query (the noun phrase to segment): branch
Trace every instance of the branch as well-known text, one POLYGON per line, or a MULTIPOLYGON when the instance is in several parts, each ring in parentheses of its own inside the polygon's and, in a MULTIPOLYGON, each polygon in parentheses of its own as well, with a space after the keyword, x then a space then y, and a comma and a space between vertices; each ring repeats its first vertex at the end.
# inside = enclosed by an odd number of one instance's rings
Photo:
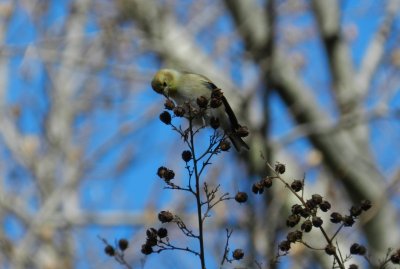
POLYGON ((367 48, 361 63, 360 69, 355 78, 357 88, 361 95, 365 96, 371 84, 372 79, 384 55, 384 50, 394 24, 397 13, 399 9, 399 0, 390 0, 392 1, 387 1, 388 3, 386 14, 373 38, 370 42, 367 48))
MULTIPOLYGON (((368 199, 374 202, 381 198, 377 190, 382 189, 384 180, 376 167, 372 163, 366 162, 359 149, 354 143, 348 133, 344 132, 329 134, 310 134, 309 138, 316 148, 322 152, 326 163, 338 179, 342 181, 354 202, 364 199, 368 199)), ((317 104, 307 88, 297 76, 293 67, 288 62, 282 54, 276 54, 273 63, 273 72, 271 76, 276 89, 291 112, 297 123, 302 124, 313 124, 319 122, 330 122, 329 118, 317 104)), ((385 205, 376 217, 365 227, 369 239, 378 254, 387 247, 395 244, 394 240, 399 234, 399 230, 392 224, 396 223, 395 219, 395 211, 386 197, 382 203, 385 205), (384 228, 388 232, 381 236, 376 236, 384 228)))
POLYGON ((226 229, 226 241, 224 249, 224 253, 222 259, 220 263, 220 266, 221 268, 225 261, 230 262, 232 261, 228 258, 229 250, 229 241, 232 234, 233 230, 226 229))
POLYGON ((348 46, 345 41, 341 31, 341 24, 339 1, 337 0, 333 0, 323 1, 313 0, 313 9, 315 13, 321 36, 323 40, 327 54, 327 58, 329 61, 333 84, 333 89, 336 94, 337 103, 342 114, 345 114, 353 111, 357 108, 361 101, 353 80, 354 76, 354 69, 351 54, 348 46))
POLYGON ((256 1, 252 0, 240 1, 242 0, 224 0, 225 4, 228 9, 232 15, 235 21, 237 29, 245 41, 248 50, 254 54, 254 58, 262 54, 265 50, 265 44, 268 44, 271 37, 270 27, 268 17, 268 15, 260 5, 256 1))
MULTIPOLYGON (((84 1, 76 1, 73 3, 76 10, 68 17, 68 21, 66 25, 67 44, 63 52, 61 65, 54 81, 55 89, 51 91, 52 95, 51 105, 48 111, 45 131, 48 144, 50 149, 42 160, 38 163, 37 174, 37 178, 39 185, 43 191, 42 204, 34 219, 31 220, 30 226, 25 235, 20 241, 18 246, 15 251, 15 268, 24 268, 27 260, 31 258, 33 253, 38 250, 37 246, 33 247, 37 240, 36 234, 55 212, 59 211, 62 204, 69 197, 71 190, 75 190, 78 183, 81 177, 81 167, 78 160, 72 161, 68 161, 64 164, 62 177, 60 179, 61 184, 55 187, 56 183, 54 179, 57 167, 60 163, 56 162, 66 156, 59 153, 67 154, 72 146, 72 131, 74 112, 70 103, 79 87, 78 80, 73 78, 75 62, 68 57, 68 55, 82 55, 83 47, 81 42, 83 38, 71 39, 77 36, 82 37, 85 30, 86 14, 90 4, 90 0, 84 1)), ((41 268, 39 261, 36 261, 41 268)), ((58 259, 55 255, 54 259, 58 259)))

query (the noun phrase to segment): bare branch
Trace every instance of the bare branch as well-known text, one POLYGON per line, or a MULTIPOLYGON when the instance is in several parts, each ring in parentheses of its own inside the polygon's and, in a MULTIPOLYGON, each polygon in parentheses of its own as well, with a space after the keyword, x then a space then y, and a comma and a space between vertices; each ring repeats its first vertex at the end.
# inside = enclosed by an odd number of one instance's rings
POLYGON ((325 47, 330 66, 333 82, 333 89, 336 93, 337 103, 342 114, 348 113, 357 108, 360 98, 354 83, 354 69, 352 59, 349 48, 345 41, 341 31, 341 17, 339 4, 339 0, 318 1, 313 1, 313 5, 319 28, 325 47))
POLYGON ((389 37, 390 37, 391 31, 394 22, 399 9, 399 0, 391 0, 387 2, 386 14, 381 24, 378 28, 373 38, 369 44, 362 60, 360 68, 355 79, 358 90, 362 96, 366 95, 369 88, 372 80, 381 61, 384 55, 384 49, 389 37))

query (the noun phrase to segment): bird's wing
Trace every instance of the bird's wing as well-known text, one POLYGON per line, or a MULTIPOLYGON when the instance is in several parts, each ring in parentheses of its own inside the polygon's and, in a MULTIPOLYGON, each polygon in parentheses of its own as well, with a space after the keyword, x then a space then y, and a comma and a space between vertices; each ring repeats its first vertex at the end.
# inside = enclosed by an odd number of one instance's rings
MULTIPOLYGON (((225 112, 226 112, 229 118, 231 124, 232 130, 234 130, 240 127, 240 125, 234 113, 225 96, 222 96, 222 101, 225 108, 225 112)), ((196 74, 198 76, 202 77, 203 79, 202 83, 209 89, 212 91, 218 89, 218 87, 206 77, 202 75, 196 74)), ((182 72, 188 74, 192 74, 194 73, 186 72, 182 72)))
MULTIPOLYGON (((231 125, 231 126, 233 129, 234 130, 240 127, 240 125, 234 113, 225 96, 222 96, 222 99, 221 99, 223 103, 225 108, 225 112, 226 112, 229 118, 231 125)), ((211 90, 215 90, 219 88, 216 85, 210 81, 205 77, 203 78, 205 78, 204 82, 203 82, 205 86, 211 90)))
POLYGON ((240 125, 234 113, 225 96, 222 96, 222 101, 225 107, 225 110, 228 116, 233 130, 239 129, 240 125))
POLYGON ((202 79, 201 81, 206 87, 207 88, 210 90, 218 89, 217 88, 217 86, 209 80, 206 76, 185 71, 181 72, 187 75, 192 75, 197 77, 201 77, 202 79))

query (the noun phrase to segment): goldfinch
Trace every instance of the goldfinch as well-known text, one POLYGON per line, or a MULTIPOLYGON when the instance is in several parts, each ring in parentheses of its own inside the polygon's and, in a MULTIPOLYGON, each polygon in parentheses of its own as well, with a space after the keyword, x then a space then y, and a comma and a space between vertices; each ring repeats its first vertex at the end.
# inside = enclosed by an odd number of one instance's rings
POLYGON ((211 105, 206 114, 202 118, 204 124, 209 125, 212 117, 218 118, 221 127, 229 138, 237 151, 241 151, 243 148, 248 150, 249 146, 242 140, 242 137, 247 135, 247 128, 241 126, 228 102, 218 87, 205 76, 193 73, 179 71, 171 69, 160 69, 154 76, 151 83, 153 90, 159 94, 163 94, 167 98, 173 99, 176 104, 181 106, 188 102, 192 106, 197 107, 197 103, 198 98, 206 98, 208 102, 213 102, 212 97, 217 95, 222 105, 211 105))

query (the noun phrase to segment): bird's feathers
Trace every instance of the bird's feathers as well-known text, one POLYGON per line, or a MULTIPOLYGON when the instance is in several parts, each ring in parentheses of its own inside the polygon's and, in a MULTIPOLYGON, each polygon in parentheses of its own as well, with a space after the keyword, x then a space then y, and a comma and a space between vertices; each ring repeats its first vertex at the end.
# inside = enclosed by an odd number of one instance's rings
MULTIPOLYGON (((168 98, 172 98, 178 105, 182 105, 186 102, 196 105, 197 98, 203 96, 210 100, 213 92, 220 89, 206 77, 198 74, 187 72, 182 72, 171 69, 160 69, 155 75, 151 83, 152 87, 157 93, 165 95, 168 98)), ((241 127, 233 111, 226 98, 222 95, 221 99, 222 105, 217 108, 210 108, 203 118, 203 120, 207 123, 212 116, 213 116, 219 119, 221 127, 230 138, 236 150, 240 151, 241 148, 249 149, 248 146, 236 132, 241 127)))

